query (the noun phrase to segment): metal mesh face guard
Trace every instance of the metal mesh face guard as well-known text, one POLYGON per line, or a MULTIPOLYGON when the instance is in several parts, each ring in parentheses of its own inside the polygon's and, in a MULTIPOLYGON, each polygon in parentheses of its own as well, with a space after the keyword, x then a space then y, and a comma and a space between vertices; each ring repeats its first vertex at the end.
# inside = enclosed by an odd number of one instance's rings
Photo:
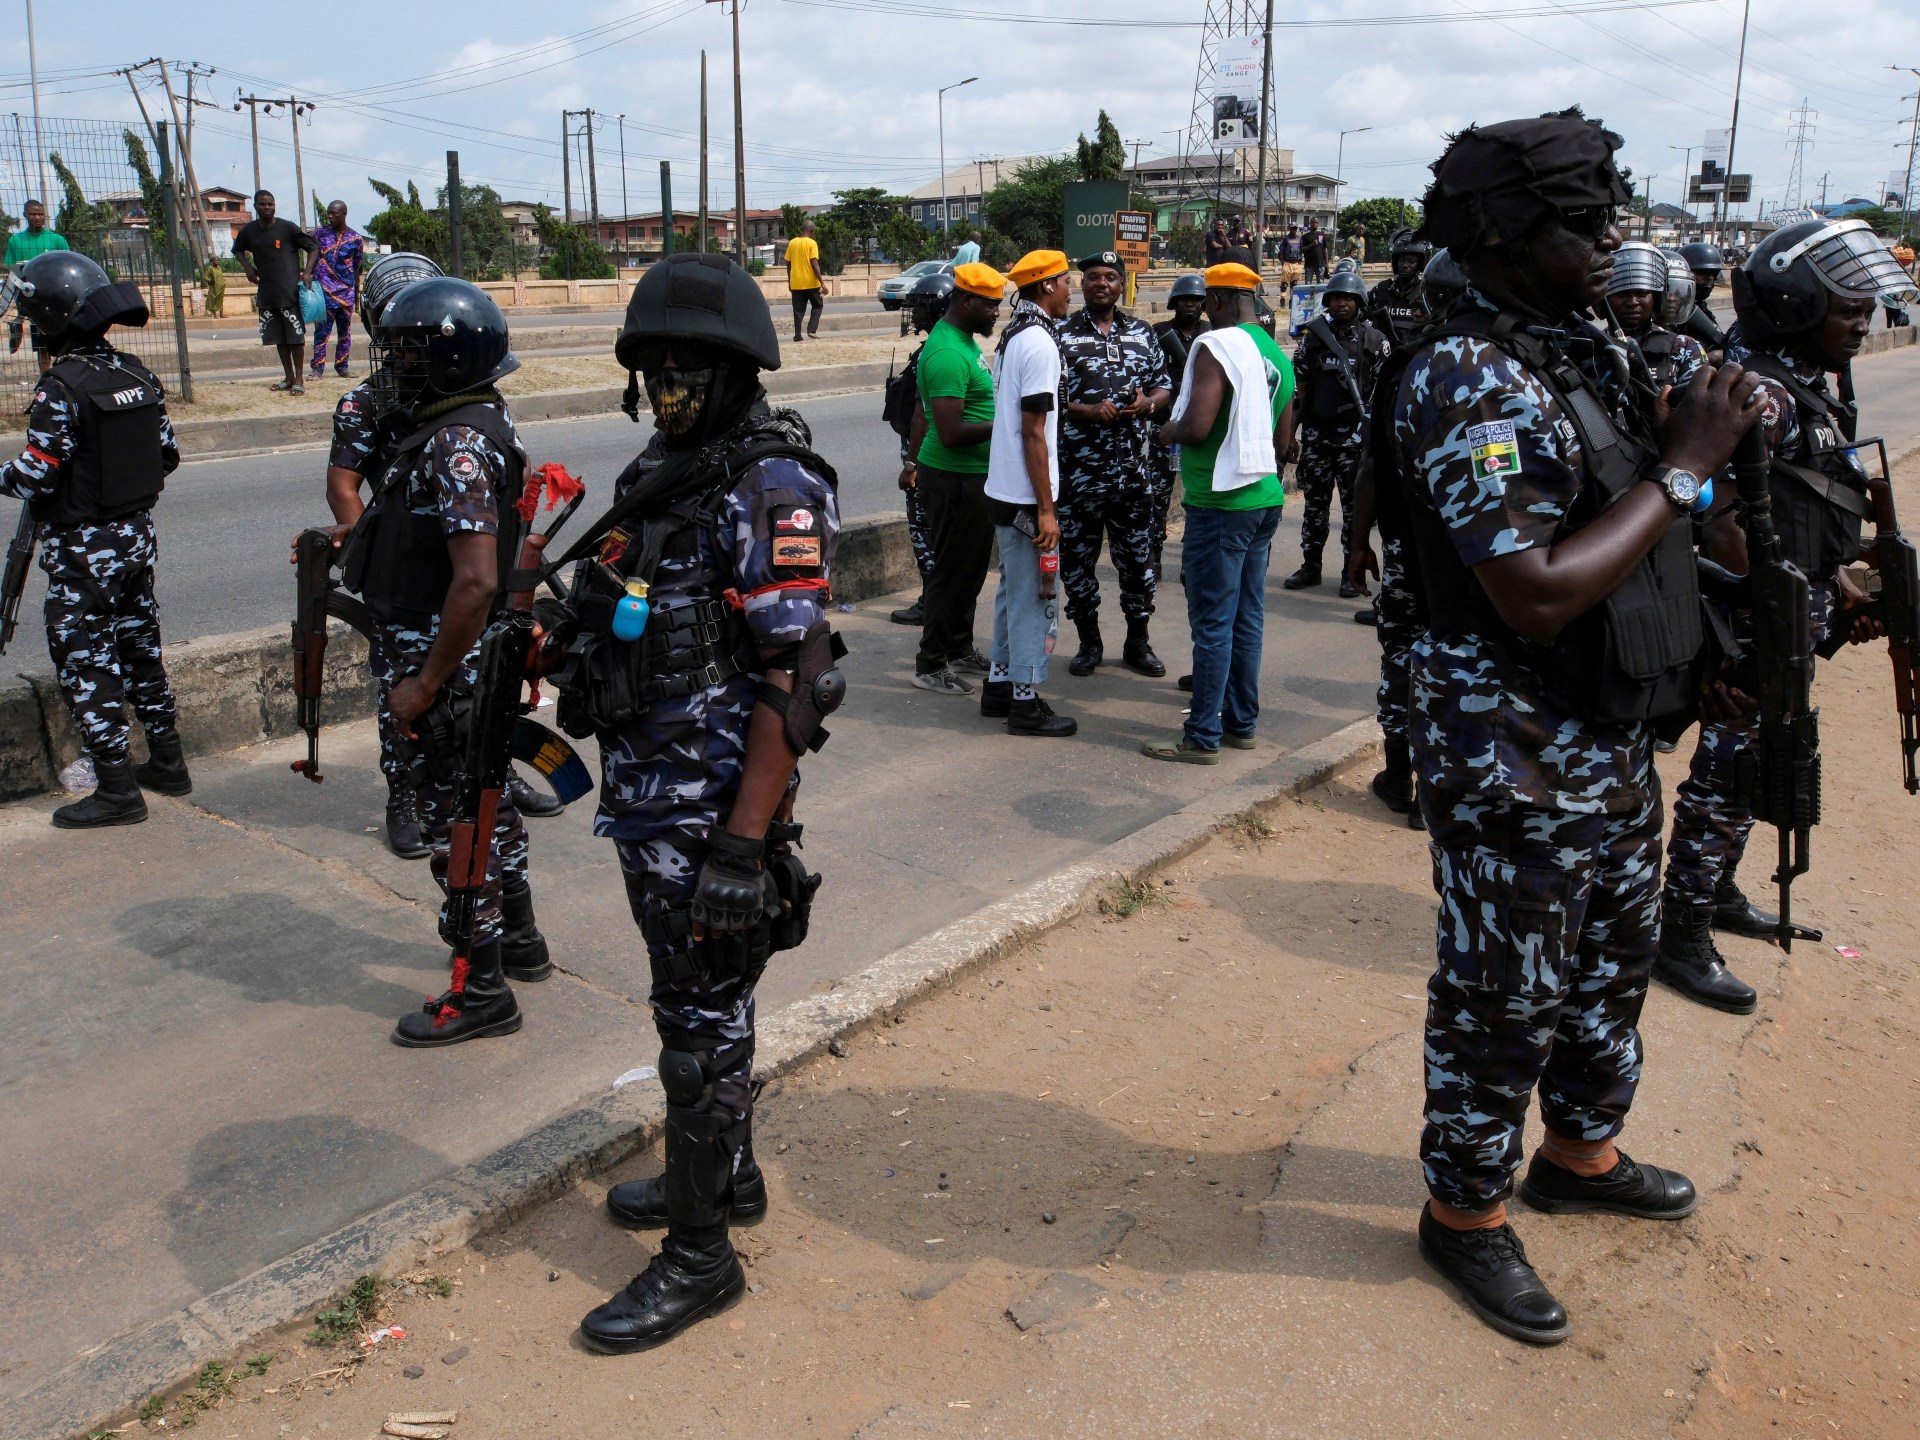
POLYGON ((1628 242, 1621 245, 1614 257, 1613 268, 1606 285, 1606 292, 1609 296, 1632 291, 1650 292, 1657 297, 1667 294, 1669 278, 1667 261, 1657 248, 1643 242, 1628 242))
POLYGON ((1804 255, 1816 276, 1831 292, 1850 298, 1871 298, 1889 295, 1909 296, 1915 293, 1915 285, 1885 244, 1866 221, 1844 219, 1771 256, 1766 263, 1774 272, 1784 274, 1804 255))

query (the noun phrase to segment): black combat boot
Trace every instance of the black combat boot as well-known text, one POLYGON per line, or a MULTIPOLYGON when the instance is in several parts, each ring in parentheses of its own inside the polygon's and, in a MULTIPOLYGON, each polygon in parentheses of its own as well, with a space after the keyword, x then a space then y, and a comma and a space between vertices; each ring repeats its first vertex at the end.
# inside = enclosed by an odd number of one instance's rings
MULTIPOLYGON (((1728 873, 1722 877, 1715 891, 1712 923, 1715 930, 1778 943, 1779 915, 1758 908, 1743 892, 1732 874, 1728 873)), ((1791 938, 1816 942, 1823 940, 1823 931, 1793 923, 1791 938)))
POLYGON ((1149 638, 1149 620, 1128 618, 1127 623, 1127 638, 1123 651, 1123 662, 1137 673, 1153 678, 1162 678, 1167 673, 1165 665, 1152 650, 1149 638))
POLYGON ((1654 977, 1705 1006, 1736 1014, 1751 1014, 1757 1007, 1757 991, 1730 972, 1713 939, 1713 909, 1709 906, 1696 906, 1665 897, 1659 947, 1653 967, 1654 977))
POLYGON ((1010 680, 997 681, 987 680, 982 683, 981 691, 980 712, 984 718, 1006 718, 1010 713, 1013 702, 1012 692, 1013 688, 1010 680))
POLYGON ((1570 1329, 1566 1313, 1528 1261, 1524 1247, 1510 1225, 1471 1231, 1455 1231, 1433 1219, 1431 1213, 1423 1209, 1417 1229, 1420 1253, 1440 1273, 1455 1283, 1471 1308, 1488 1324, 1505 1334, 1534 1345, 1555 1345, 1567 1338, 1570 1329))
POLYGON ((130 756, 111 761, 94 760, 98 787, 86 797, 56 809, 50 819, 57 828, 81 829, 141 823, 148 818, 148 811, 137 781, 130 756))
POLYGON ((1343 599, 1352 599, 1357 598, 1363 593, 1358 586, 1351 581, 1343 572, 1338 588, 1338 596, 1343 599))
POLYGON ((503 974, 500 943, 496 940, 476 945, 471 959, 463 968, 456 963, 453 986, 448 991, 427 1001, 420 1011, 403 1016, 392 1033, 393 1042, 406 1048, 436 1048, 487 1036, 510 1034, 522 1026, 522 1014, 503 974))
POLYGON ((161 738, 148 737, 149 760, 135 769, 134 776, 140 787, 169 796, 180 797, 192 793, 192 782, 183 756, 181 736, 177 732, 161 738))
POLYGON ((1384 768, 1374 776, 1370 784, 1371 791, 1394 813, 1403 815, 1416 811, 1414 780, 1408 743, 1404 736, 1388 735, 1383 742, 1384 768))
POLYGON ((623 1290, 585 1316, 579 1329, 584 1344, 600 1353, 629 1353, 663 1343, 690 1325, 732 1306, 745 1291, 745 1275, 728 1238, 727 1180, 731 1167, 731 1141, 741 1124, 723 1111, 695 1109, 668 1103, 665 1127, 666 1170, 662 1180, 668 1228, 659 1253, 623 1290))
POLYGON ((1283 589, 1293 591, 1320 586, 1322 582, 1322 567, 1319 558, 1303 560, 1302 566, 1282 581, 1283 589))
POLYGON ((1077 723, 1074 719, 1056 714, 1046 702, 1037 695, 1029 700, 1011 700, 1007 721, 1007 728, 1010 734, 1049 738, 1069 737, 1077 733, 1077 723))
POLYGON ((523 817, 544 818, 559 814, 566 808, 566 803, 553 794, 536 789, 517 772, 509 770, 508 785, 515 807, 523 817))
POLYGON ((1103 662, 1103 645, 1097 617, 1074 621, 1080 638, 1079 649, 1067 667, 1069 674, 1079 677, 1090 675, 1103 662))
POLYGON ((920 627, 924 625, 924 612, 925 598, 924 593, 909 606, 889 612, 889 620, 893 623, 907 626, 920 627))
POLYGON ((510 980, 531 984, 545 979, 553 972, 547 941, 537 927, 533 911, 530 888, 508 889, 502 891, 503 930, 501 942, 502 970, 510 980))
POLYGON ((407 779, 389 776, 385 820, 386 838, 389 849, 399 857, 407 859, 425 858, 431 854, 432 848, 425 838, 418 811, 416 791, 407 779))
POLYGON ((1553 1214, 1573 1214, 1599 1211, 1646 1219, 1675 1220, 1691 1215, 1699 1203, 1695 1187, 1685 1175, 1634 1162, 1622 1151, 1613 1169, 1597 1176, 1582 1176, 1553 1162, 1537 1149, 1518 1193, 1531 1208, 1553 1214))
MULTIPOLYGON (((744 1132, 739 1157, 728 1183, 726 1200, 730 1225, 750 1227, 762 1222, 768 1212, 769 1204, 764 1176, 752 1154, 751 1121, 743 1122, 744 1132)), ((668 1224, 666 1176, 662 1175, 618 1184, 609 1189, 606 1205, 611 1217, 628 1228, 657 1228, 668 1224)))

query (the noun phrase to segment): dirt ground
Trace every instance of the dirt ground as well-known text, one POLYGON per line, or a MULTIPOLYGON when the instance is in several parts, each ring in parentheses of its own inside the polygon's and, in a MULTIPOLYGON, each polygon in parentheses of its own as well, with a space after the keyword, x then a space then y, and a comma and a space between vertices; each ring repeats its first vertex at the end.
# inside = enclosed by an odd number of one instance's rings
MULTIPOLYGON (((605 1185, 656 1167, 642 1158, 442 1260, 443 1299, 425 1275, 386 1288, 376 1324, 403 1326, 347 1374, 335 1370, 354 1347, 306 1345, 302 1329, 261 1350, 265 1374, 207 1383, 211 1413, 175 1401, 166 1416, 236 1440, 373 1436, 394 1412, 455 1411, 454 1438, 633 1435, 1076 1435, 1882 1437, 1916 1434, 1919 1063, 1908 996, 1917 937, 1910 838, 1920 802, 1900 789, 1888 667, 1879 649, 1845 655, 1822 671, 1828 809, 1797 910, 1828 933, 1785 957, 1757 941, 1725 941, 1735 968, 1763 989, 1757 1017, 1720 1016, 1656 987, 1646 1007, 1647 1076, 1624 1144, 1643 1158, 1687 1169, 1707 1196, 1695 1218, 1675 1225, 1515 1213, 1535 1261, 1573 1313, 1573 1340, 1543 1352, 1501 1338, 1476 1321, 1417 1257, 1420 1026, 1434 915, 1424 846, 1349 775, 1217 841, 1135 892, 942 990, 766 1092, 756 1133, 775 1204, 766 1224, 740 1233, 752 1290, 740 1305, 658 1351, 621 1359, 588 1354, 572 1336, 577 1319, 644 1264, 648 1242, 604 1220, 605 1185)), ((1773 832, 1761 829, 1743 879, 1765 895, 1773 832)))

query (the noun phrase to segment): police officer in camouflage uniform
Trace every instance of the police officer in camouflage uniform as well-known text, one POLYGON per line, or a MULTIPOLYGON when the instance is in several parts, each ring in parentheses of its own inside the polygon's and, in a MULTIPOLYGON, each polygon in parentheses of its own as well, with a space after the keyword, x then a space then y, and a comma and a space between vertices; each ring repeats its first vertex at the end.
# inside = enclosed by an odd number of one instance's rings
POLYGON ((1170 401, 1171 387, 1165 355, 1152 326, 1117 307, 1125 287, 1125 262, 1110 250, 1081 259, 1083 307, 1057 326, 1064 372, 1065 411, 1060 429, 1059 561, 1068 617, 1077 627, 1080 648, 1067 667, 1074 676, 1090 676, 1105 658, 1099 623, 1100 589, 1096 569, 1104 536, 1118 576, 1121 608, 1128 630, 1122 658, 1130 669, 1151 677, 1165 676, 1166 668, 1151 648, 1149 629, 1158 579, 1153 552, 1158 480, 1148 453, 1152 414, 1170 401))
POLYGON ((1408 345, 1427 325, 1430 317, 1424 299, 1423 272, 1433 253, 1433 246, 1411 227, 1395 231, 1390 240, 1391 275, 1374 286, 1367 296, 1364 310, 1367 320, 1385 335, 1396 350, 1408 345))
MULTIPOLYGON (((484 291, 462 279, 417 278, 387 302, 370 336, 375 425, 392 425, 387 460, 346 544, 343 584, 362 595, 378 633, 370 652, 396 735, 407 742, 434 877, 446 888, 454 788, 482 632, 506 605, 509 576, 518 560, 524 523, 517 510, 527 460, 496 381, 518 368, 500 309, 484 291)), ((517 1031, 523 1019, 507 978, 538 982, 553 970, 546 943, 535 923, 527 877, 527 836, 510 788, 498 800, 471 956, 454 962, 449 989, 399 1021, 391 1038, 403 1047, 430 1048, 517 1031)))
POLYGON ((597 552, 575 572, 568 602, 535 607, 549 634, 542 656, 560 694, 562 728, 597 735, 604 774, 596 833, 615 841, 632 911, 647 947, 666 1103, 664 1175, 612 1187, 608 1211, 624 1225, 667 1227, 659 1253, 631 1283, 581 1322, 588 1347, 613 1354, 657 1344, 736 1301, 746 1284, 727 1226, 758 1222, 768 1201, 751 1142, 754 987, 772 952, 801 943, 815 886, 791 850, 797 757, 826 738, 820 722, 842 693, 827 590, 839 528, 833 469, 811 451, 808 427, 795 411, 769 408, 759 375, 780 365, 778 338, 760 287, 724 256, 685 254, 657 262, 635 285, 615 356, 644 379, 657 434, 617 481, 615 508, 581 540, 597 540, 597 552))
POLYGON ((139 823, 148 816, 141 788, 179 797, 192 789, 176 724, 175 699, 165 671, 154 582, 157 547, 151 507, 180 458, 161 383, 140 361, 108 344, 105 334, 112 325, 145 326, 149 308, 136 285, 114 282, 98 264, 80 253, 48 251, 18 267, 0 288, 0 315, 12 304, 50 344, 53 362, 34 390, 23 453, 0 468, 0 492, 26 502, 43 541, 39 564, 48 577, 44 620, 59 687, 99 781, 94 793, 54 811, 52 822, 63 829, 139 823), (129 701, 145 730, 149 759, 135 768, 124 710, 129 701))
MULTIPOLYGON (((1205 311, 1206 289, 1204 275, 1189 273, 1177 277, 1169 290, 1168 303, 1172 315, 1152 327, 1164 354, 1170 386, 1168 401, 1155 418, 1164 422, 1179 397, 1188 355, 1196 338, 1210 327, 1205 311)), ((1149 464, 1154 495, 1151 564, 1156 575, 1161 573, 1163 551, 1168 532, 1167 520, 1178 475, 1178 456, 1175 448, 1159 443, 1156 430, 1149 431, 1149 464)))
POLYGON ((1331 503, 1337 489, 1342 509, 1340 596, 1351 599, 1363 593, 1345 573, 1352 549, 1355 475, 1361 460, 1367 414, 1365 402, 1390 348, 1387 337, 1359 316, 1366 289, 1357 274, 1343 273, 1332 278, 1323 294, 1324 314, 1307 324, 1293 358, 1299 385, 1294 402, 1299 425, 1298 485, 1305 499, 1301 531, 1302 565, 1282 582, 1283 588, 1296 591, 1322 583, 1322 556, 1329 532, 1331 503))
MULTIPOLYGON (((1659 1220, 1690 1214, 1697 1196, 1685 1177, 1634 1162, 1615 1147, 1641 1073, 1638 1019, 1657 943, 1661 811, 1652 755, 1653 720, 1682 725, 1701 704, 1701 624, 1689 512, 1760 411, 1756 382, 1733 366, 1697 377, 1681 418, 1655 421, 1651 394, 1627 385, 1622 356, 1580 312, 1600 304, 1629 188, 1612 159, 1620 138, 1575 111, 1463 130, 1434 165, 1424 228, 1466 266, 1472 287, 1412 357, 1395 398, 1394 455, 1376 457, 1377 483, 1403 485, 1432 628, 1414 645, 1412 745, 1440 905, 1426 1028, 1426 1124, 1420 1142, 1431 1199, 1418 1224, 1421 1252, 1495 1329, 1535 1344, 1555 1344, 1569 1333, 1566 1313, 1532 1268, 1506 1216, 1529 1098, 1538 1089, 1547 1132, 1520 1192, 1532 1207, 1552 1213, 1600 1210, 1659 1220), (1630 633, 1616 626, 1616 613, 1642 620, 1630 633), (1633 646, 1631 667, 1609 659, 1633 646)), ((1732 713, 1730 696, 1708 690, 1715 714, 1732 713)))
MULTIPOLYGON (((1860 556, 1862 521, 1869 512, 1865 472, 1852 450, 1859 418, 1851 399, 1850 365, 1868 334, 1879 298, 1911 292, 1912 282, 1865 222, 1822 220, 1786 225, 1763 240, 1732 280, 1739 336, 1751 349, 1738 352, 1739 363, 1760 378, 1772 468, 1770 484, 1775 522, 1788 557, 1809 579, 1813 642, 1823 642, 1836 622, 1848 624, 1848 639, 1859 644, 1881 633, 1873 623, 1843 618, 1865 600, 1843 569, 1860 556), (1829 373, 1841 379, 1838 392, 1827 383, 1829 373)), ((1750 1013, 1757 1005, 1756 991, 1728 970, 1711 934, 1716 929, 1758 938, 1774 938, 1779 917, 1752 905, 1734 879, 1754 820, 1738 785, 1743 758, 1757 743, 1756 719, 1703 724, 1687 778, 1677 789, 1663 899, 1664 917, 1655 976, 1697 1002, 1734 1013, 1750 1013)), ((1750 616, 1740 611, 1734 617, 1736 636, 1750 638, 1750 616)), ((1818 940, 1819 932, 1801 928, 1799 936, 1818 940)))
POLYGON ((1686 388, 1706 359, 1706 350, 1699 341, 1664 324, 1663 315, 1681 323, 1691 308, 1694 285, 1690 274, 1674 275, 1675 268, 1664 253, 1650 244, 1626 241, 1617 254, 1607 290, 1607 308, 1646 361, 1656 390, 1671 387, 1676 394, 1686 388))

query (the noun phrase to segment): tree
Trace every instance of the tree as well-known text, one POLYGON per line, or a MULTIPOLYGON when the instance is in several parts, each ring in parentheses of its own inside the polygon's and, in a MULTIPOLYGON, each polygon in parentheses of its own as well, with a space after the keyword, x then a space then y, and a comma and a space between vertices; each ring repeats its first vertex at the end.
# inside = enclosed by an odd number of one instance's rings
POLYGON ((782 233, 784 238, 790 240, 801 235, 808 216, 800 205, 789 203, 782 203, 780 207, 782 233))
POLYGON ((838 275, 842 273, 859 239, 846 223, 831 211, 815 219, 815 238, 820 248, 820 267, 825 275, 838 275))
POLYGON ((615 268, 604 250, 582 227, 556 220, 550 207, 535 206, 535 218, 542 244, 549 252, 538 270, 543 279, 589 279, 610 278, 615 275, 615 268))
MULTIPOLYGON (((504 214, 500 195, 490 185, 461 184, 462 258, 469 275, 487 279, 500 278, 516 257, 513 226, 504 214)), ((437 192, 438 207, 432 214, 446 215, 447 189, 443 185, 437 192)))
POLYGON ((130 167, 135 171, 148 221, 149 248, 159 264, 166 264, 169 244, 173 239, 170 223, 170 209, 166 191, 153 172, 145 145, 138 135, 129 128, 122 131, 130 167))
POLYGON ((907 203, 906 197, 891 195, 878 186, 834 191, 836 204, 831 214, 846 224, 853 235, 862 242, 880 236, 887 220, 899 214, 907 203))
POLYGON ((52 227, 66 239, 70 248, 106 265, 105 238, 115 219, 111 206, 104 202, 88 202, 77 179, 56 150, 47 155, 61 187, 62 200, 52 227))
POLYGON ((1366 259, 1385 259, 1389 239, 1395 230, 1419 225, 1421 214, 1418 206, 1400 199, 1380 197, 1355 202, 1339 212, 1338 229, 1342 236, 1353 234, 1358 226, 1364 226, 1366 235, 1366 259))
POLYGON ((1064 192, 1067 184, 1083 178, 1078 160, 1059 158, 1041 158, 1023 163, 1011 177, 1000 182, 985 198, 983 213, 990 225, 1013 242, 1021 252, 1039 248, 1058 247, 1062 242, 1064 218, 1064 192))
POLYGON ((1845 218, 1865 220, 1876 233, 1884 237, 1897 238, 1908 232, 1907 216, 1901 211, 1875 205, 1860 208, 1849 213, 1845 218))
POLYGON ((903 268, 923 259, 930 258, 934 250, 933 235, 909 214, 896 212, 885 219, 878 228, 877 237, 887 257, 903 268))
POLYGON ((1184 224, 1176 222, 1168 232, 1168 254, 1178 265, 1189 268, 1198 268, 1204 257, 1204 241, 1200 227, 1190 223, 1184 224))
POLYGON ((1083 133, 1078 136, 1076 160, 1079 172, 1078 178, 1085 181, 1116 180, 1123 178, 1126 160, 1126 148, 1120 132, 1103 108, 1098 115, 1095 140, 1090 144, 1083 133))
POLYGON ((379 242, 396 250, 419 253, 444 267, 450 260, 450 236, 444 219, 424 207, 417 187, 410 180, 404 195, 394 187, 369 176, 369 184, 387 203, 387 209, 369 219, 366 228, 379 242))

